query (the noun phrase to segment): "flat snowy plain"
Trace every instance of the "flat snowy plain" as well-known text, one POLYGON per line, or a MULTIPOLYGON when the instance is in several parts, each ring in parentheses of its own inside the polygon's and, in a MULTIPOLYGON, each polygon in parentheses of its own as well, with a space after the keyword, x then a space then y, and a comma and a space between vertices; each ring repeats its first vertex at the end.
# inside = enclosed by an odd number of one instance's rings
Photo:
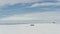
POLYGON ((60 34, 60 24, 34 24, 34 26, 29 26, 32 24, 19 24, 17 25, 0 25, 0 34, 60 34))

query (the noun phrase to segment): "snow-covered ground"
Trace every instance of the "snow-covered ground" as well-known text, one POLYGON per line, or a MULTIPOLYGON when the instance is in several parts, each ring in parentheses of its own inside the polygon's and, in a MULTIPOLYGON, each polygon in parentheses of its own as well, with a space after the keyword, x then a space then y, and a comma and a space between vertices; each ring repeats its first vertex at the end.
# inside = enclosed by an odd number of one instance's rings
POLYGON ((19 24, 17 25, 0 25, 0 34, 60 34, 60 24, 33 24, 36 26, 29 26, 32 24, 19 24))

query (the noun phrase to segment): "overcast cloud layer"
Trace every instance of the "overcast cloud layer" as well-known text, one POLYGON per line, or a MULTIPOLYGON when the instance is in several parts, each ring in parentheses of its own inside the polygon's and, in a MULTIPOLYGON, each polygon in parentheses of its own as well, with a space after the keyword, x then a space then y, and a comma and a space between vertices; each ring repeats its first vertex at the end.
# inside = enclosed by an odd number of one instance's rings
POLYGON ((6 23, 7 22, 12 23, 16 21, 20 21, 18 22, 23 21, 23 22, 26 21, 31 21, 35 20, 40 22, 42 19, 43 23, 45 20, 47 23, 47 21, 51 22, 55 21, 56 22, 60 22, 59 19, 60 21, 60 11, 59 13, 60 9, 60 0, 0 0, 0 22, 2 23, 6 23))
POLYGON ((60 0, 0 0, 0 6, 7 5, 13 5, 19 3, 27 3, 38 2, 50 1, 58 1, 59 3, 60 0))
POLYGON ((41 12, 31 13, 27 14, 17 15, 12 16, 0 19, 1 21, 0 22, 3 21, 2 23, 5 22, 13 22, 13 24, 15 20, 15 22, 18 21, 24 21, 22 22, 26 21, 37 20, 41 21, 40 20, 46 22, 59 22, 60 18, 60 13, 55 11, 51 11, 53 12, 43 12, 39 13, 41 12), (46 21, 44 21, 44 20, 45 20, 46 21))
POLYGON ((1 6, 4 5, 13 5, 19 3, 26 3, 37 2, 41 0, 0 0, 0 4, 1 6))

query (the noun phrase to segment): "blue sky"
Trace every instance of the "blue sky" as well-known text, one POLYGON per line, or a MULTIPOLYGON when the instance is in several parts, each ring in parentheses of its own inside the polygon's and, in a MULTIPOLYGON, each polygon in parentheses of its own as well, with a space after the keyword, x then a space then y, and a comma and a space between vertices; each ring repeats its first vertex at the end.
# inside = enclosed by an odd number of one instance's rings
POLYGON ((29 21, 34 22, 36 21, 37 22, 54 22, 52 21, 60 22, 59 19, 60 21, 60 9, 59 11, 60 7, 60 0, 0 0, 0 22, 3 23, 9 22, 10 23, 16 22, 20 21, 19 22, 23 21, 23 22, 28 21, 31 22, 29 21), (34 19, 35 21, 33 21, 34 19))

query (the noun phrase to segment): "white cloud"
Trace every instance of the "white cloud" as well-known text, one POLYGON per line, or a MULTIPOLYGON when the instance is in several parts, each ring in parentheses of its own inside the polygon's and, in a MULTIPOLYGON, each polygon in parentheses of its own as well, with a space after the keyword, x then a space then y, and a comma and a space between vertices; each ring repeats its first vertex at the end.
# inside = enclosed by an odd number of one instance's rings
MULTIPOLYGON (((18 3, 30 3, 30 2, 39 2, 40 1, 41 2, 42 1, 43 2, 43 1, 48 1, 48 0, 0 0, 0 6, 4 6, 4 5, 13 5, 18 3)), ((60 0, 55 0, 55 1, 60 1, 60 0)), ((44 5, 44 4, 41 4, 41 5, 44 5)), ((48 3, 46 5, 47 5, 48 3)), ((37 5, 39 5, 37 4, 37 5)), ((50 1, 50 0, 49 0, 50 1)), ((53 4, 53 3, 52 3, 53 4)))
POLYGON ((38 22, 38 23, 41 22, 45 23, 48 22, 53 22, 54 21, 59 23, 60 21, 59 22, 60 18, 60 12, 54 11, 50 11, 52 12, 43 12, 31 13, 18 15, 10 16, 11 17, 0 18, 0 23, 30 23, 31 21, 35 23, 38 22), (33 21, 33 20, 37 20, 38 21, 33 21))
POLYGON ((60 2, 52 2, 54 3, 50 2, 45 2, 47 3, 36 3, 31 6, 32 7, 44 6, 56 6, 60 5, 60 2))
POLYGON ((0 0, 0 6, 6 5, 9 4, 10 5, 11 4, 12 5, 18 3, 25 3, 34 2, 41 1, 39 0, 0 0))
POLYGON ((60 12, 56 12, 52 11, 54 12, 44 12, 32 13, 20 15, 17 15, 13 16, 0 19, 0 21, 14 21, 21 20, 19 21, 23 20, 21 21, 28 20, 42 20, 51 21, 55 21, 60 20, 60 12))

